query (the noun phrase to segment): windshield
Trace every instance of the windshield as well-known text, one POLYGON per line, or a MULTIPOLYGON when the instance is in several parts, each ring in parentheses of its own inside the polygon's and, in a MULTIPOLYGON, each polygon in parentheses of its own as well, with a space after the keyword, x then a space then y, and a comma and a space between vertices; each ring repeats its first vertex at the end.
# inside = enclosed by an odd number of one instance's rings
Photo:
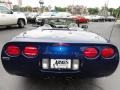
POLYGON ((61 25, 66 26, 67 26, 71 24, 71 23, 75 23, 76 24, 75 20, 72 18, 48 18, 50 19, 45 19, 45 24, 52 24, 56 26, 59 25, 63 26, 61 25))
POLYGON ((69 25, 72 21, 73 20, 65 19, 55 19, 57 20, 54 19, 52 20, 47 21, 50 23, 52 23, 56 25, 69 25))
POLYGON ((69 17, 70 18, 65 17, 67 18, 56 17, 52 17, 50 18, 46 18, 42 19, 42 24, 44 25, 40 26, 45 30, 53 30, 51 29, 56 30, 84 30, 80 27, 79 27, 78 23, 77 23, 75 18, 69 17))

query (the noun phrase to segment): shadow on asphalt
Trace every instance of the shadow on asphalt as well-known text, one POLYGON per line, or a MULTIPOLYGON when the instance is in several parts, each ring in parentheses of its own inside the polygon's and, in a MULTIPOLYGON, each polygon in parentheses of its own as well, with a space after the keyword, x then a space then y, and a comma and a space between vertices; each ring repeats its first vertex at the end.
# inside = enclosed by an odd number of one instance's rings
POLYGON ((45 80, 41 79, 25 79, 24 83, 24 87, 27 89, 31 84, 31 88, 28 90, 103 90, 102 88, 97 85, 97 80, 95 79, 78 79, 80 80, 76 79, 72 80, 73 79, 68 80, 67 78, 67 80, 63 79, 43 79, 45 80))
POLYGON ((13 29, 17 30, 15 29, 21 29, 16 26, 13 27, 0 27, 0 31, 7 30, 12 30, 10 29, 15 30, 13 29))
POLYGON ((19 27, 15 25, 15 26, 8 27, 2 26, 0 26, 0 31, 4 31, 17 30, 31 30, 36 28, 38 27, 36 27, 31 24, 27 24, 24 28, 19 28, 19 27))

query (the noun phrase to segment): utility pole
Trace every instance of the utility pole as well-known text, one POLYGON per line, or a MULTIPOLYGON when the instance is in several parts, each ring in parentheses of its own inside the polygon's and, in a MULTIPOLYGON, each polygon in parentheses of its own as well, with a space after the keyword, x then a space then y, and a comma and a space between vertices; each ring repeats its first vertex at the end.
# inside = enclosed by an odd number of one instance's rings
POLYGON ((43 0, 39 0, 40 8, 40 13, 43 13, 43 7, 44 1, 43 0))
POLYGON ((107 0, 106 4, 106 8, 105 8, 107 13, 106 18, 108 15, 108 10, 109 0, 107 0))
POLYGON ((108 8, 109 2, 109 0, 108 0, 106 4, 108 8))

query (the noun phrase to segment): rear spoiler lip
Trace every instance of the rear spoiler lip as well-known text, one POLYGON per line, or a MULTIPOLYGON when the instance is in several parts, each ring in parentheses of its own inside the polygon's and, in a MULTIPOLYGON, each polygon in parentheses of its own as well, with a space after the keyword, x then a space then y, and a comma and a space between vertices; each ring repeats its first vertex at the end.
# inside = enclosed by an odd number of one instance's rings
POLYGON ((75 46, 84 45, 88 45, 92 46, 97 45, 95 46, 100 45, 98 46, 103 45, 110 46, 116 48, 117 48, 114 44, 108 43, 58 43, 54 42, 56 43, 52 42, 54 43, 41 42, 20 42, 14 41, 16 42, 12 41, 7 42, 4 46, 5 46, 9 44, 14 44, 21 43, 19 44, 23 43, 36 44, 34 43, 43 44, 56 45, 60 45, 65 44, 70 46, 75 45, 75 46))

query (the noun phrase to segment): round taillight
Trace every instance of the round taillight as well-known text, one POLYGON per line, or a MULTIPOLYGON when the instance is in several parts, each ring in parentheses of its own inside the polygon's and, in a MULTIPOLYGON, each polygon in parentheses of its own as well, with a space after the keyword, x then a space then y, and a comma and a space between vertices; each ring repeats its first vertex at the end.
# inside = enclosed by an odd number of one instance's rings
POLYGON ((36 57, 38 55, 38 51, 37 47, 32 46, 29 46, 25 47, 23 52, 25 56, 30 57, 36 57))
POLYGON ((10 47, 9 45, 6 49, 6 51, 7 55, 12 56, 19 56, 20 54, 20 48, 18 46, 12 45, 10 47))
POLYGON ((84 55, 85 57, 89 58, 93 58, 97 57, 98 53, 98 50, 95 48, 87 48, 86 50, 85 48, 84 55))
POLYGON ((105 58, 110 58, 114 56, 115 54, 115 52, 113 48, 104 48, 102 51, 101 55, 105 58))

